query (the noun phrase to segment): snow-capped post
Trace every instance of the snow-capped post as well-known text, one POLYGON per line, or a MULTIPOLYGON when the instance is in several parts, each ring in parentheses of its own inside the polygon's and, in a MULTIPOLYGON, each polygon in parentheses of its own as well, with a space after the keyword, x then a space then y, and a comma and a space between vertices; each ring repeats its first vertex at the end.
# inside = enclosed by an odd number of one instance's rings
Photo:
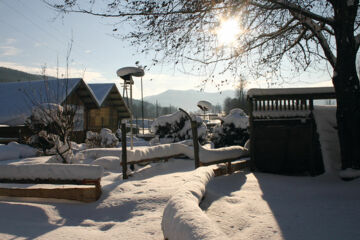
POLYGON ((125 123, 121 123, 121 127, 122 149, 122 160, 121 164, 122 164, 123 175, 123 179, 127 179, 128 178, 127 173, 127 154, 126 131, 126 125, 125 123))
POLYGON ((183 112, 184 112, 189 119, 191 124, 193 139, 194 152, 195 168, 198 168, 200 166, 199 155, 199 146, 197 130, 197 124, 196 120, 192 120, 191 116, 184 110, 181 108, 178 109, 183 112))

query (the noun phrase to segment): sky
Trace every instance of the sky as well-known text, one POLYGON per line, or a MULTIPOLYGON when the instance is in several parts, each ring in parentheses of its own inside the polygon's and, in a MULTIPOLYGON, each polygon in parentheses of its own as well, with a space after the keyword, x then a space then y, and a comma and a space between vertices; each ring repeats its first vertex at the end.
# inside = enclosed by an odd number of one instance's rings
MULTIPOLYGON (((65 73, 66 65, 66 58, 71 40, 73 41, 69 64, 70 77, 80 77, 89 82, 115 82, 120 80, 116 75, 116 70, 123 67, 135 66, 135 62, 139 61, 141 65, 150 65, 152 56, 138 53, 136 48, 124 40, 118 39, 111 35, 113 27, 111 20, 82 14, 72 14, 60 15, 40 0, 0 0, 0 66, 12 68, 38 74, 45 65, 47 75, 56 76, 59 68, 59 76, 65 73)), ((205 76, 196 76, 196 74, 187 74, 172 65, 161 64, 144 73, 143 82, 144 96, 154 95, 170 89, 180 90, 195 89, 200 90, 200 85, 205 76)), ((285 87, 310 86, 318 86, 329 85, 330 75, 325 71, 320 72, 309 72, 295 79, 290 83, 286 83, 285 87)), ((135 82, 133 89, 135 98, 140 98, 140 78, 134 78, 135 82)), ((246 87, 267 87, 266 83, 262 81, 253 81, 246 87)), ((238 83, 234 80, 219 90, 233 89, 238 83)), ((205 91, 210 92, 220 91, 210 83, 205 86, 205 91)))

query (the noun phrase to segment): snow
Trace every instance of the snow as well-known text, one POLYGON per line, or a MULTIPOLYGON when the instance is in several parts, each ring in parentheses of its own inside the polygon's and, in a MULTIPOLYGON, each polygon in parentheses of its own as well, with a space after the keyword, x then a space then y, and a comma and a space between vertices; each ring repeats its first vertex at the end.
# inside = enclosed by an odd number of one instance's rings
POLYGON ((37 155, 38 151, 34 148, 31 147, 27 145, 16 143, 18 142, 11 142, 6 145, 4 145, 0 144, 0 161, 4 160, 8 160, 22 158, 33 157, 37 155))
POLYGON ((311 111, 309 110, 287 110, 285 111, 273 110, 271 111, 255 111, 253 112, 253 116, 257 118, 272 118, 291 117, 307 117, 310 115, 311 111))
POLYGON ((163 239, 163 234, 161 228, 161 221, 164 208, 167 202, 178 189, 182 185, 191 177, 194 169, 194 161, 177 159, 162 163, 154 163, 138 168, 128 180, 122 180, 122 172, 114 171, 106 171, 101 181, 102 189, 102 194, 99 201, 85 204, 67 200, 16 198, 0 197, 0 212, 4 217, 0 218, 0 239, 62 239, 66 240, 79 239, 93 240, 102 239, 150 239, 163 239))
POLYGON ((223 118, 224 124, 229 125, 232 123, 237 128, 245 129, 247 128, 249 123, 248 121, 248 117, 242 109, 236 108, 230 111, 228 115, 223 118))
MULTIPOLYGON (((192 137, 191 123, 186 116, 182 111, 178 111, 171 114, 161 116, 154 120, 151 126, 151 132, 157 134, 157 130, 161 127, 168 127, 168 132, 164 134, 166 136, 160 136, 160 143, 175 142, 180 140, 178 139, 188 139, 192 137), (179 123, 185 119, 184 127, 179 123), (178 128, 183 127, 180 129, 178 128)), ((192 115, 191 118, 201 125, 197 129, 199 138, 203 138, 206 134, 207 128, 203 121, 201 117, 192 115)))
POLYGON ((103 167, 99 166, 94 166, 75 164, 52 164, 48 163, 46 164, 37 164, 15 165, 0 165, 0 174, 1 178, 8 179, 14 179, 18 180, 25 179, 30 179, 34 180, 38 178, 41 179, 67 180, 97 179, 102 177, 103 173, 103 167))
POLYGON ((116 171, 120 171, 121 167, 121 161, 119 157, 113 156, 104 156, 99 158, 98 158, 91 163, 93 165, 97 165, 102 166, 105 170, 116 171))
POLYGON ((115 84, 116 83, 108 83, 96 84, 92 83, 94 84, 88 84, 88 85, 93 92, 97 101, 99 106, 101 106, 106 98, 108 94, 115 84))
POLYGON ((201 239, 204 240, 220 240, 227 239, 226 235, 222 232, 216 224, 210 220, 208 216, 198 207, 205 193, 206 185, 214 176, 213 167, 208 167, 206 168, 202 167, 196 170, 188 181, 183 185, 180 188, 171 198, 168 202, 164 210, 161 224, 165 239, 180 240, 184 239, 191 240, 201 239))
POLYGON ((296 240, 305 239, 311 240, 320 239, 358 239, 359 233, 358 219, 360 218, 360 194, 358 190, 360 186, 360 179, 347 182, 333 176, 299 177, 260 173, 239 172, 228 176, 221 176, 211 180, 207 186, 205 197, 200 206, 209 218, 218 225, 223 232, 227 234, 229 239, 256 239, 279 240, 292 239, 296 240))
MULTIPOLYGON (((85 204, 66 200, 19 198, 0 197, 0 212, 4 217, 0 218, 0 239, 65 239, 84 239, 88 240, 99 239, 164 239, 164 235, 172 239, 171 235, 190 236, 181 239, 206 239, 210 236, 222 236, 217 239, 264 239, 275 240, 298 239, 358 239, 358 220, 360 216, 360 178, 347 183, 331 176, 306 177, 283 176, 270 174, 239 172, 230 175, 212 178, 210 168, 200 168, 194 171, 193 160, 171 159, 167 162, 153 163, 136 169, 128 180, 122 180, 121 171, 105 171, 101 182, 103 195, 97 202, 85 204), (199 201, 204 193, 205 184, 206 191, 199 210, 199 201), (172 218, 169 214, 176 210, 177 214, 172 218), (203 237, 196 237, 204 233, 203 237)), ((49 157, 38 157, 36 158, 9 161, 5 164, 21 165, 44 161, 49 157)))
MULTIPOLYGON (((158 158, 165 158, 171 156, 180 155, 184 155, 190 158, 190 159, 194 159, 194 151, 192 146, 192 141, 189 140, 180 142, 147 147, 136 147, 132 150, 127 148, 127 162, 129 163, 138 161, 151 159, 158 158)), ((199 146, 199 157, 200 161, 204 163, 208 163, 226 159, 240 158, 248 155, 248 150, 243 147, 239 146, 234 146, 215 149, 208 149, 200 145, 199 146)), ((96 159, 102 157, 111 156, 115 156, 119 157, 119 161, 121 161, 122 152, 121 148, 96 148, 92 149, 87 149, 79 152, 76 158, 87 159, 96 159)))
POLYGON ((106 128, 102 128, 100 132, 100 136, 102 140, 101 145, 102 146, 109 146, 114 144, 115 145, 119 144, 117 143, 119 142, 117 137, 113 134, 111 130, 106 128))
POLYGON ((333 93, 335 92, 333 87, 316 87, 312 88, 273 88, 269 89, 257 88, 253 88, 248 91, 247 94, 250 97, 268 95, 289 95, 310 94, 314 94, 329 93, 333 93))
POLYGON ((336 117, 336 106, 314 106, 314 112, 313 110, 315 120, 317 127, 323 160, 324 165, 325 173, 330 174, 338 174, 341 168, 341 163, 340 148, 336 126, 337 126, 336 117))
POLYGON ((339 176, 342 178, 347 179, 356 178, 360 177, 360 171, 359 169, 355 169, 347 168, 348 169, 341 170, 339 176))

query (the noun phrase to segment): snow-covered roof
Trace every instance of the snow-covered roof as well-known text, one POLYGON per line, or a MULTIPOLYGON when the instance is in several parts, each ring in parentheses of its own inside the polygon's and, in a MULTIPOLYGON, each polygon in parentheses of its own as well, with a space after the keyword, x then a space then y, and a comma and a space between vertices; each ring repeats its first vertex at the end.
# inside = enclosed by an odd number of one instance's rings
POLYGON ((247 94, 250 97, 260 96, 264 96, 293 95, 297 95, 314 94, 312 95, 321 94, 319 95, 326 94, 334 94, 335 92, 333 87, 316 87, 312 88, 270 88, 266 89, 260 88, 253 88, 248 91, 247 94))
POLYGON ((97 83, 91 83, 93 84, 88 84, 91 89, 93 92, 99 105, 100 107, 111 90, 111 88, 116 84, 112 83, 105 83, 101 84, 97 83))
POLYGON ((90 88, 94 94, 98 103, 100 107, 107 106, 111 106, 116 108, 118 112, 120 118, 124 119, 129 118, 130 118, 131 114, 131 113, 123 98, 120 93, 119 88, 119 86, 115 83, 91 83, 93 84, 88 84, 90 88))
POLYGON ((18 82, 0 83, 0 124, 4 124, 13 126, 16 125, 22 125, 28 116, 30 116, 32 108, 43 103, 50 103, 61 104, 77 89, 82 91, 78 94, 85 104, 89 104, 92 108, 100 106, 95 102, 95 98, 85 82, 80 78, 74 78, 70 79, 54 79, 34 81, 24 82, 18 82))

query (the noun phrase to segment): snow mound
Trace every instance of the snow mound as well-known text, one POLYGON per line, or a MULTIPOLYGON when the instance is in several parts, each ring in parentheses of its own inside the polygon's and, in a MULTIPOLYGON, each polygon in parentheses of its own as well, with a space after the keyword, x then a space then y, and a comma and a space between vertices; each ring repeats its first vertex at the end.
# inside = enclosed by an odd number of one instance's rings
POLYGON ((220 240, 228 239, 226 235, 220 230, 200 208, 199 204, 205 193, 205 189, 208 182, 214 177, 214 173, 212 167, 201 167, 194 171, 194 173, 190 179, 172 196, 165 207, 161 224, 162 229, 164 236, 164 238, 174 240, 180 240, 184 239, 193 240, 197 239, 208 240, 220 240))
POLYGON ((9 144, 5 145, 0 145, 0 161, 3 160, 9 160, 23 158, 31 157, 35 157, 37 154, 38 150, 27 145, 16 143, 18 142, 10 142, 9 144))
POLYGON ((0 165, 0 174, 1 178, 8 179, 14 179, 18 180, 25 179, 32 179, 34 180, 38 178, 41 179, 67 180, 99 179, 103 176, 103 167, 99 166, 94 166, 79 164, 58 164, 55 163, 51 164, 38 164, 16 165, 0 165))
POLYGON ((105 157, 101 157, 93 161, 91 164, 94 165, 102 166, 105 170, 116 171, 120 170, 121 168, 121 161, 119 157, 113 156, 103 156, 105 157))
POLYGON ((232 109, 229 114, 225 117, 223 118, 224 124, 229 125, 233 123, 236 128, 246 129, 248 126, 249 122, 248 117, 245 112, 242 109, 238 108, 234 108, 236 109, 232 109))
POLYGON ((101 157, 112 156, 121 156, 122 151, 121 148, 94 148, 90 149, 87 149, 80 152, 76 155, 76 158, 79 159, 96 159, 101 157))
POLYGON ((331 174, 336 174, 340 171, 341 167, 341 163, 340 148, 336 126, 337 126, 336 115, 336 106, 314 106, 314 111, 313 111, 319 137, 325 172, 331 174))

